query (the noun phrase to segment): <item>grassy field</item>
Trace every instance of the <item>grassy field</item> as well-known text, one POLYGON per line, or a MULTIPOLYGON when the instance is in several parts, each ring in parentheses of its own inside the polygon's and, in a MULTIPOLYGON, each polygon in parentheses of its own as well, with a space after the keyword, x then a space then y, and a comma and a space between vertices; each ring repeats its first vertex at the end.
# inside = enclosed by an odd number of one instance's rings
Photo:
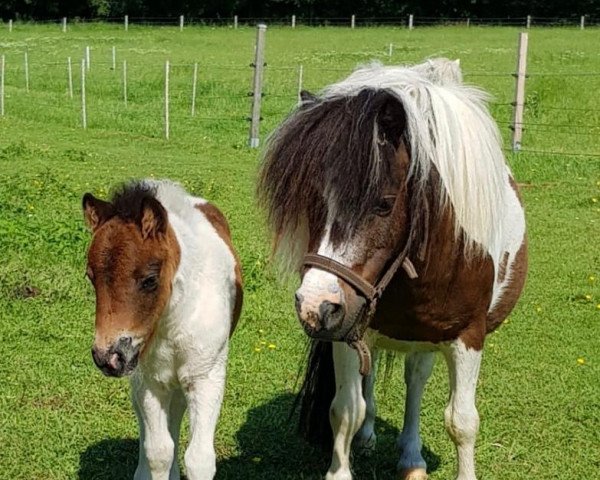
MULTIPOLYGON (((268 265, 268 238, 253 196, 259 152, 246 148, 254 29, 248 28, 149 29, 132 27, 127 34, 115 26, 77 25, 64 35, 57 26, 17 26, 14 32, 0 32, 0 54, 6 54, 6 115, 0 123, 0 479, 131 479, 137 459, 137 425, 129 403, 127 381, 105 379, 94 366, 89 352, 93 338, 94 293, 84 278, 85 252, 89 239, 80 213, 80 198, 87 190, 103 197, 116 183, 134 177, 168 177, 181 181, 188 189, 217 203, 229 217, 244 269, 246 293, 242 322, 232 341, 227 390, 217 434, 218 479, 315 479, 326 470, 327 459, 300 442, 288 417, 306 342, 293 312, 292 287, 279 285, 268 265), (88 130, 81 130, 77 87, 74 101, 66 96, 66 58, 70 55, 77 66, 86 44, 92 47, 92 63, 88 78, 88 130), (162 139, 162 74, 166 58, 174 63, 172 82, 172 140, 162 139), (110 48, 117 46, 118 64, 129 62, 128 108, 123 106, 119 71, 110 70, 110 48), (197 117, 189 117, 192 62, 200 62, 197 117), (25 49, 29 49, 30 93, 25 92, 22 62, 25 49)), ((600 30, 534 29, 530 31, 530 56, 524 149, 558 153, 510 155, 509 161, 523 189, 530 235, 530 271, 524 296, 505 325, 488 339, 477 399, 482 422, 476 450, 480 479, 600 479, 600 157, 566 156, 560 152, 600 152, 599 76, 562 77, 558 73, 600 72, 600 30)), ((269 29, 267 36, 267 70, 263 133, 273 128, 295 103, 298 65, 303 64, 305 88, 316 89, 345 75, 354 65, 376 59, 389 63, 388 44, 394 42, 393 62, 416 62, 430 56, 458 57, 469 81, 487 88, 497 99, 492 110, 508 140, 513 84, 517 30, 509 28, 446 28, 414 30, 383 28, 349 30, 332 28, 269 29)), ((377 384, 379 445, 373 457, 354 460, 358 479, 392 479, 395 473, 394 439, 401 425, 404 391, 400 359, 390 381, 377 384)), ((439 360, 423 401, 422 434, 432 480, 453 478, 456 454, 443 428, 443 411, 448 391, 445 366, 439 360)))

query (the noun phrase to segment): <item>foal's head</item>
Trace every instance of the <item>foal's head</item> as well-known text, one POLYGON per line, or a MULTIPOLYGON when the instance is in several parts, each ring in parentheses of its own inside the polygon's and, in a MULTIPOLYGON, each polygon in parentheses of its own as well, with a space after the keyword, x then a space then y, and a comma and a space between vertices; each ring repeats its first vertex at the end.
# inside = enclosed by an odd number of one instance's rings
POLYGON ((179 246, 168 220, 167 213, 150 188, 143 183, 127 185, 108 202, 98 199, 88 192, 83 196, 84 217, 93 234, 88 253, 87 275, 94 287, 96 295, 96 334, 92 352, 94 363, 108 376, 121 376, 132 372, 155 330, 171 294, 173 277, 179 263, 180 253, 179 246))
MULTIPOLYGON (((376 283, 386 268, 408 243, 412 202, 409 193, 409 175, 410 161, 406 135, 406 117, 401 101, 384 90, 366 89, 353 96, 322 100, 305 97, 303 105, 276 133, 270 145, 261 177, 260 192, 266 204, 274 227, 280 238, 290 237, 293 244, 305 240, 303 251, 331 258, 350 268, 368 282, 376 283)), ((302 284, 296 293, 296 308, 300 321, 309 335, 326 340, 341 340, 348 334, 365 304, 365 299, 337 275, 312 267, 303 270, 302 284)))

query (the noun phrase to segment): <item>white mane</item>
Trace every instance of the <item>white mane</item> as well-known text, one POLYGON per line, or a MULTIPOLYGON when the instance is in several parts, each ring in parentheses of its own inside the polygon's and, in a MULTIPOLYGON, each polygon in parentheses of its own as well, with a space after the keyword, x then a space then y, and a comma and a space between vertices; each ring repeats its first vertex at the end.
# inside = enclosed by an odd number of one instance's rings
POLYGON ((500 134, 487 109, 488 95, 479 89, 460 83, 461 74, 457 64, 446 59, 427 62, 412 68, 374 64, 359 68, 344 80, 325 88, 321 94, 325 99, 356 95, 366 87, 384 89, 399 99, 406 111, 408 140, 411 147, 412 162, 410 175, 417 179, 427 179, 433 165, 441 177, 443 205, 448 202, 452 205, 456 220, 455 229, 457 236, 464 232, 466 243, 466 254, 478 245, 489 252, 494 260, 500 257, 502 246, 502 221, 505 216, 505 187, 508 169, 502 151, 500 134))
POLYGON ((156 197, 168 212, 177 216, 183 220, 187 220, 196 219, 198 211, 194 208, 196 204, 205 202, 206 200, 190 196, 188 192, 178 183, 170 180, 164 180, 144 179, 143 183, 156 190, 156 197))

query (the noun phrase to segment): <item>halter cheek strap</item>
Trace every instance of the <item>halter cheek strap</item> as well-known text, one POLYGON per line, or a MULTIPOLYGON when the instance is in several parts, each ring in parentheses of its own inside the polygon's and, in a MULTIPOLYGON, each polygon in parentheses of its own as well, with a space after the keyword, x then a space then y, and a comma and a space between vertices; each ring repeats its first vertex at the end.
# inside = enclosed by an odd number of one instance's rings
POLYGON ((354 288, 366 301, 366 308, 357 316, 354 324, 344 340, 357 351, 360 362, 360 373, 364 376, 369 375, 371 371, 371 356, 369 348, 364 339, 364 334, 375 313, 378 301, 400 267, 404 269, 410 279, 418 278, 418 274, 409 258, 404 254, 399 254, 379 281, 374 286, 348 267, 330 258, 315 254, 307 254, 304 258, 303 264, 310 267, 314 267, 332 274, 343 280, 354 288))

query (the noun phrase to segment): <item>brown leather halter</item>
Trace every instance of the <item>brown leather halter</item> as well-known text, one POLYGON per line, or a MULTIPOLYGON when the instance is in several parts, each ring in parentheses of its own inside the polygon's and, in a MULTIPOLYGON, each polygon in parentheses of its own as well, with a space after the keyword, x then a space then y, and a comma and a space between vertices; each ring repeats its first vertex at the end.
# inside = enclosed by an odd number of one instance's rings
POLYGON ((332 274, 343 280, 354 288, 366 301, 366 307, 357 316, 354 324, 344 339, 346 343, 357 351, 360 362, 360 373, 364 376, 369 375, 371 371, 371 356, 369 348, 363 338, 365 332, 375 313, 378 302, 386 288, 401 266, 405 271, 410 279, 414 279, 418 277, 417 273, 411 261, 405 254, 401 252, 377 283, 373 285, 354 272, 348 267, 330 258, 315 254, 306 254, 303 261, 304 267, 314 267, 332 274))

